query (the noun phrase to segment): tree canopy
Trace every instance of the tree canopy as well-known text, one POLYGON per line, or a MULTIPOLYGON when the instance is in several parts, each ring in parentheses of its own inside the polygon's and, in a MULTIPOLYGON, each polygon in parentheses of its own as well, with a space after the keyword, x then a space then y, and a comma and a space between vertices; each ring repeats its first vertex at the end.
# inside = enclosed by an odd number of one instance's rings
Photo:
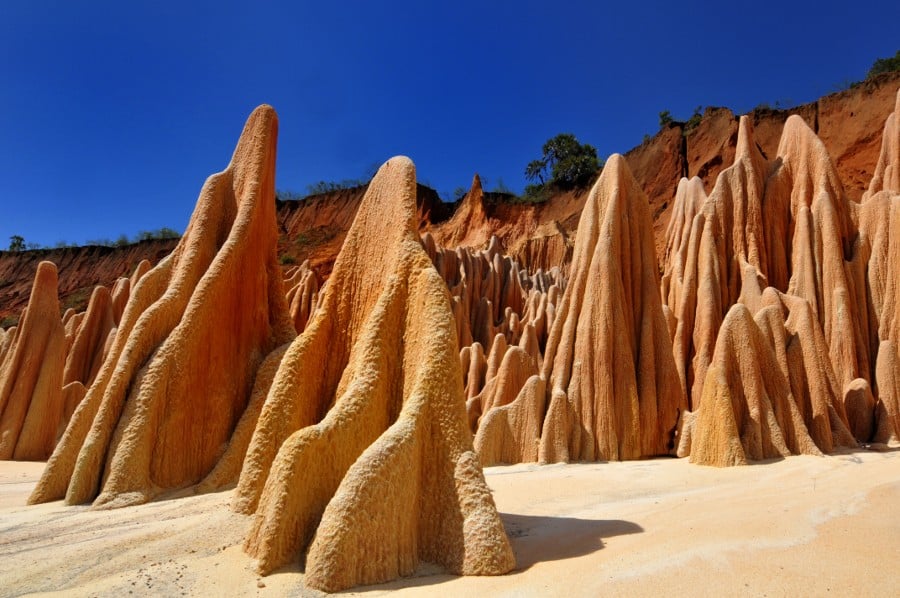
POLYGON ((533 182, 539 181, 541 185, 550 184, 562 189, 569 189, 582 186, 590 182, 603 163, 598 157, 596 149, 588 144, 581 144, 572 133, 562 133, 547 141, 542 148, 542 158, 529 162, 525 169, 525 178, 533 182))

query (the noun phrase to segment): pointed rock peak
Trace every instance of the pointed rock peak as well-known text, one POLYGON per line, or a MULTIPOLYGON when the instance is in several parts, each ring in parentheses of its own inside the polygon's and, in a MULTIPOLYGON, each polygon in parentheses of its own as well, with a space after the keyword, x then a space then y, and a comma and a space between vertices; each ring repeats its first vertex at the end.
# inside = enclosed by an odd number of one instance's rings
POLYGON ((869 188, 863 196, 864 201, 882 190, 900 193, 900 89, 898 89, 894 112, 887 117, 883 132, 881 150, 869 188))
MULTIPOLYGON (((58 283, 58 273, 56 265, 52 262, 46 261, 39 262, 29 302, 29 307, 33 306, 58 305, 57 289, 58 283)), ((32 308, 30 312, 36 312, 32 308)))
MULTIPOLYGON (((406 156, 397 156, 383 164, 372 180, 362 200, 353 223, 348 232, 325 291, 324 303, 329 306, 343 296, 350 296, 350 302, 359 305, 356 314, 367 314, 384 288, 388 277, 407 249, 405 242, 420 243, 417 231, 416 202, 416 173, 414 163, 406 156)), ((353 323, 350 330, 357 331, 363 322, 348 314, 353 323)))
POLYGON ((788 117, 785 123, 777 152, 778 156, 783 157, 785 162, 793 158, 802 158, 813 159, 817 162, 827 162, 832 169, 831 160, 823 143, 802 117, 795 114, 788 117))
POLYGON ((278 124, 277 114, 272 106, 266 105, 261 105, 254 110, 246 121, 228 168, 254 168, 259 166, 258 161, 253 157, 258 157, 264 152, 274 152, 277 140, 278 124))
POLYGON ((463 203, 470 212, 470 216, 476 214, 483 219, 484 216, 484 210, 483 206, 484 198, 482 183, 479 174, 475 173, 469 190, 463 199, 463 203))
MULTIPOLYGON (((643 197, 643 201, 623 201, 621 208, 630 211, 640 206, 649 205, 642 190, 635 180, 625 158, 619 154, 611 154, 608 159, 601 173, 589 194, 586 205, 592 205, 600 207, 600 211, 595 213, 593 218, 602 217, 606 204, 611 201, 618 201, 624 197, 636 193, 643 197)), ((579 223, 579 229, 585 224, 586 220, 583 215, 579 223)), ((576 246, 579 245, 578 241, 579 235, 576 235, 576 246)))
POLYGON ((607 181, 616 181, 621 179, 627 181, 634 182, 634 178, 627 164, 626 159, 620 154, 616 153, 609 156, 605 164, 598 182, 606 178, 607 181))
POLYGON ((478 173, 475 173, 469 190, 468 195, 472 196, 478 194, 482 194, 483 192, 482 182, 478 173))
POLYGON ((550 333, 545 356, 543 378, 549 381, 549 405, 541 436, 540 461, 549 462, 580 460, 631 459, 666 453, 681 409, 685 407, 671 348, 671 340, 660 300, 658 268, 653 245, 649 203, 621 155, 611 155, 588 199, 580 219, 569 280, 550 333), (638 364, 653 363, 657 366, 652 375, 638 364), (616 322, 613 328, 602 323, 616 322))
POLYGON ((677 205, 680 199, 682 203, 683 209, 687 209, 692 212, 698 210, 703 204, 707 197, 702 179, 696 176, 689 179, 682 177, 677 188, 675 201, 677 205))
MULTIPOLYGON (((416 171, 413 163, 407 156, 395 156, 380 167, 370 183, 348 236, 358 237, 365 236, 366 227, 391 224, 397 230, 393 231, 381 231, 396 236, 412 238, 417 236, 416 205, 416 171)), ((393 246, 387 243, 378 244, 393 246)))
POLYGON ((187 229, 173 252, 140 278, 129 298, 102 366, 62 437, 29 501, 35 503, 65 497, 69 505, 93 501, 96 506, 114 507, 148 501, 165 490, 193 486, 214 468, 248 404, 262 358, 295 336, 289 317, 277 254, 278 231, 275 216, 274 188, 277 117, 270 107, 260 107, 249 117, 227 170, 206 178, 187 229))
POLYGON ((705 196, 705 190, 704 185, 702 179, 697 176, 695 176, 690 179, 681 179, 686 181, 688 190, 694 193, 702 192, 705 196))
POLYGON ((735 162, 741 159, 763 160, 755 141, 753 125, 748 115, 741 115, 739 123, 738 137, 735 152, 735 162))
MULTIPOLYGON (((669 299, 673 275, 677 284, 680 284, 684 274, 685 263, 688 257, 687 253, 694 219, 708 199, 701 179, 696 176, 690 179, 682 177, 679 182, 673 204, 666 234, 666 245, 663 263, 664 272, 662 293, 665 298, 669 299)), ((678 300, 676 291, 669 308, 675 311, 678 300)))

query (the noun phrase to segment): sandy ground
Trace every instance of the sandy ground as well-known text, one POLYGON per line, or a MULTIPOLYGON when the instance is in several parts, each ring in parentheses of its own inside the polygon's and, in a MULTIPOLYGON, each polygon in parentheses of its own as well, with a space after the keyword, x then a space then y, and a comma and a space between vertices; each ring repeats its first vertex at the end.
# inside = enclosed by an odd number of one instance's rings
MULTIPOLYGON (((896 596, 900 591, 900 452, 860 452, 823 457, 800 457, 739 468, 715 469, 690 465, 687 461, 670 459, 624 463, 488 468, 486 474, 516 553, 518 568, 506 577, 483 578, 449 576, 426 563, 416 576, 387 584, 353 589, 351 593, 373 598, 388 592, 404 595, 453 596, 594 596, 599 595, 896 596)), ((239 547, 250 520, 227 510, 230 492, 186 498, 112 511, 99 511, 53 503, 29 508, 23 505, 44 464, 0 462, 0 596, 57 592, 66 596, 191 595, 238 596, 256 595, 317 594, 304 588, 298 565, 261 579, 239 547)))

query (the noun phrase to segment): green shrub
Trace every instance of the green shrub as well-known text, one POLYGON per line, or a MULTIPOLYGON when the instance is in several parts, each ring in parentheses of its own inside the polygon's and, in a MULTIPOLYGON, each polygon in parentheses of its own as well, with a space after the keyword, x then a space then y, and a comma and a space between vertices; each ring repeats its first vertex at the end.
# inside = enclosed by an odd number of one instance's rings
POLYGON ((533 204, 546 202, 550 198, 550 193, 546 185, 535 184, 531 184, 526 186, 522 195, 517 199, 521 199, 521 203, 533 203, 533 204))
POLYGON ((690 135, 694 130, 698 127, 702 120, 702 106, 697 106, 694 111, 692 115, 686 122, 683 129, 683 134, 686 136, 690 135))
POLYGON ((891 72, 900 71, 900 51, 899 49, 893 57, 879 58, 874 62, 867 75, 867 80, 881 74, 891 72))
POLYGON ((675 121, 669 110, 664 110, 659 113, 659 125, 661 129, 666 127, 675 121))

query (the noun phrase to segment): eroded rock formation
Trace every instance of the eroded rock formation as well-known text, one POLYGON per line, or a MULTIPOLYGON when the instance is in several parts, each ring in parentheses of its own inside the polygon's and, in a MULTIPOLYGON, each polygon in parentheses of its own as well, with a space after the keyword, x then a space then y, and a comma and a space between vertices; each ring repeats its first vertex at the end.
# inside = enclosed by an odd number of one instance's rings
POLYGON ((43 460, 49 456, 55 445, 58 426, 64 411, 62 384, 66 353, 65 331, 61 320, 57 292, 57 268, 52 262, 41 262, 38 266, 29 302, 18 327, 7 332, 0 346, 6 346, 0 361, 0 460, 43 460))
POLYGON ((892 116, 885 125, 883 149, 870 190, 860 205, 848 199, 824 145, 800 118, 792 115, 786 122, 776 156, 768 167, 755 150, 749 121, 742 119, 735 164, 721 173, 708 199, 693 183, 681 182, 669 231, 662 292, 674 314, 673 351, 694 413, 686 415, 679 450, 697 462, 720 465, 801 452, 826 452, 867 442, 887 442, 896 437, 893 349, 893 266, 891 225, 896 196, 881 188, 890 179, 893 141, 897 134, 892 116), (771 371, 773 363, 779 363, 783 385, 771 371), (804 429, 792 423, 798 413, 804 429), (751 340, 739 347, 741 334, 751 340), (756 341, 759 330, 768 342, 756 341), (722 323, 728 312, 729 329, 722 323))
POLYGON ((648 203, 621 156, 612 155, 591 192, 579 224, 569 283, 562 299, 548 343, 543 370, 550 399, 541 434, 541 461, 636 459, 670 452, 680 411, 686 407, 672 356, 669 331, 659 296, 659 278, 653 246, 648 203))
POLYGON ((880 152, 873 176, 868 189, 863 197, 863 201, 882 191, 887 191, 900 194, 900 90, 898 90, 894 110, 887 118, 882 136, 882 143, 880 152))
POLYGON ((31 498, 31 503, 65 498, 68 504, 91 502, 96 506, 120 506, 143 502, 165 491, 197 484, 216 464, 248 402, 258 367, 269 353, 293 338, 276 252, 277 233, 274 216, 274 179, 277 118, 273 109, 263 105, 248 120, 228 168, 206 180, 187 230, 172 254, 143 276, 132 290, 107 357, 68 426, 31 498))
POLYGON ((831 452, 838 446, 851 447, 857 444, 849 429, 843 399, 828 357, 825 339, 817 318, 806 300, 781 293, 770 287, 757 296, 759 301, 734 304, 726 315, 719 333, 712 362, 707 369, 702 398, 696 411, 685 415, 678 451, 681 456, 689 454, 693 463, 721 466, 744 464, 748 461, 800 454, 819 454, 831 452))
POLYGON ((495 379, 487 383, 477 410, 470 410, 470 422, 480 415, 475 441, 483 462, 609 460, 630 459, 665 454, 672 450, 679 413, 687 407, 672 357, 670 332, 659 294, 659 277, 654 253, 648 204, 621 156, 612 155, 589 195, 579 225, 569 280, 555 313, 545 350, 537 363, 529 363, 528 352, 518 347, 497 367, 489 356, 487 370, 497 369, 495 379), (522 389, 511 399, 509 380, 522 389))
POLYGON ((317 307, 320 287, 317 275, 311 270, 308 260, 299 266, 291 268, 285 271, 285 287, 287 291, 286 300, 289 307, 290 316, 297 333, 302 333, 317 307))
POLYGON ((256 515, 245 548, 264 574, 306 553, 306 584, 329 592, 358 584, 380 582, 411 573, 422 559, 443 565, 455 574, 501 574, 514 567, 512 553, 475 456, 466 424, 455 326, 446 287, 423 249, 416 232, 415 170, 410 160, 400 157, 387 161, 370 184, 312 320, 284 355, 257 423, 236 492, 235 509, 256 515))
MULTIPOLYGON (((86 312, 72 335, 72 343, 67 356, 63 379, 63 385, 79 380, 85 387, 89 387, 98 373, 104 357, 104 348, 109 334, 116 328, 115 309, 112 295, 107 287, 99 286, 94 289, 86 312)), ((121 295, 122 284, 118 284, 119 291, 121 295)), ((76 322, 74 317, 69 321, 76 322)))

